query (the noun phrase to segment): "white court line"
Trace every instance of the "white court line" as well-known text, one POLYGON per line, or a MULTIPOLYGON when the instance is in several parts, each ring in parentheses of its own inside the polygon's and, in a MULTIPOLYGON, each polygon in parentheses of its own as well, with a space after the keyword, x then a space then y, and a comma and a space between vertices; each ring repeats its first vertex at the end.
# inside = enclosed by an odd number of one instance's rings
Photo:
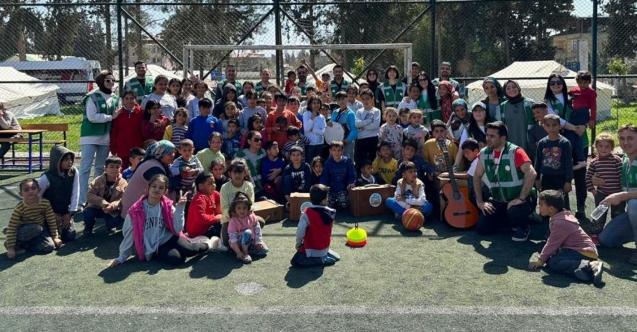
POLYGON ((412 306, 388 307, 344 306, 270 307, 225 308, 221 307, 159 307, 125 306, 118 307, 110 306, 103 307, 95 306, 75 306, 71 307, 41 306, 28 307, 24 306, 18 307, 0 307, 0 315, 19 315, 23 316, 38 315, 66 315, 70 316, 91 315, 103 316, 114 315, 151 315, 155 314, 162 315, 176 314, 181 315, 201 315, 205 314, 242 316, 249 315, 311 315, 315 314, 330 315, 438 315, 499 316, 507 315, 518 316, 540 315, 545 316, 572 316, 581 315, 604 316, 637 316, 637 308, 629 307, 477 307, 451 306, 433 307, 412 306))

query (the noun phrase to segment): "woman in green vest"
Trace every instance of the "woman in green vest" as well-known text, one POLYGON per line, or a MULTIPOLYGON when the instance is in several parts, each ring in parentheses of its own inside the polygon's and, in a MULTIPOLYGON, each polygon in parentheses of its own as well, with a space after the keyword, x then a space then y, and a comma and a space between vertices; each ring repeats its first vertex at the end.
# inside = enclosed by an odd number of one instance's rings
POLYGON ((80 140, 81 154, 80 171, 79 169, 80 193, 79 202, 82 206, 86 201, 86 194, 89 183, 89 178, 91 167, 95 160, 94 177, 100 176, 103 172, 104 163, 109 154, 110 142, 110 134, 112 122, 121 113, 120 104, 120 99, 118 95, 112 92, 115 81, 113 74, 105 70, 100 73, 96 78, 98 89, 91 91, 84 97, 83 102, 85 108, 81 127, 80 140))
POLYGON ((397 107, 403 99, 407 91, 407 87, 400 79, 400 74, 397 67, 392 65, 387 68, 385 75, 386 81, 380 84, 377 89, 376 94, 377 99, 380 101, 381 109, 384 113, 385 107, 397 107))
POLYGON ((535 122, 533 115, 532 108, 533 100, 523 96, 520 86, 516 81, 509 80, 504 84, 505 93, 507 100, 501 104, 500 111, 500 119, 504 122, 508 129, 509 136, 507 138, 508 141, 524 149, 527 155, 535 155, 535 149, 528 142, 528 131, 535 122))
POLYGON ((436 88, 431 81, 429 74, 423 71, 419 74, 417 83, 421 90, 421 95, 418 101, 418 107, 423 113, 423 125, 430 129, 431 121, 435 119, 442 120, 442 115, 441 111, 438 107, 438 101, 436 95, 436 88))

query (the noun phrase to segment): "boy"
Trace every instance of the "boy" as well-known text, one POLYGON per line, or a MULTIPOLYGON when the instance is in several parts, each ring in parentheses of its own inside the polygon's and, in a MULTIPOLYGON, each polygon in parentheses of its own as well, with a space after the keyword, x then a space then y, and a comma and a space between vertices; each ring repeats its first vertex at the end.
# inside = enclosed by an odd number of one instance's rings
POLYGON ((276 141, 280 146, 284 146, 287 140, 287 128, 291 125, 301 128, 302 126, 302 122, 300 122, 295 114, 285 108, 288 99, 285 94, 278 92, 275 98, 277 105, 276 109, 268 114, 268 118, 265 124, 266 131, 270 137, 269 141, 276 141))
POLYGON ((343 143, 340 141, 333 141, 330 145, 330 156, 325 163, 320 182, 322 184, 329 187, 328 206, 341 210, 349 207, 349 197, 348 190, 354 186, 355 178, 354 164, 350 159, 343 155, 343 143))
MULTIPOLYGON (((403 141, 401 154, 402 158, 397 161, 397 165, 401 165, 404 161, 409 161, 413 162, 416 166, 417 174, 419 179, 423 180, 427 176, 432 179, 436 169, 431 165, 425 161, 420 156, 416 154, 418 143, 411 139, 403 141)), ((402 178, 402 174, 400 170, 397 170, 395 175, 392 180, 391 184, 396 185, 398 180, 402 178)))
POLYGON ((433 209, 432 205, 427 201, 425 193, 425 185, 417 176, 417 172, 416 165, 412 162, 406 161, 401 164, 398 171, 402 174, 402 178, 397 183, 394 197, 387 198, 386 202, 386 206, 392 210, 395 214, 395 219, 399 220, 407 209, 414 208, 420 210, 425 217, 430 215, 433 209))
MULTIPOLYGON (((358 95, 359 91, 356 87, 352 85, 347 88, 346 93, 346 102, 347 100, 346 106, 350 109, 355 112, 358 110, 363 108, 363 104, 358 100, 356 99, 358 95)), ((338 101, 338 92, 336 95, 337 103, 338 101)), ((339 107, 341 107, 340 103, 339 102, 339 107)))
POLYGON ((549 217, 549 225, 550 235, 538 259, 534 262, 529 263, 529 269, 535 269, 547 263, 549 268, 557 272, 565 274, 583 281, 592 282, 596 286, 602 286, 603 263, 598 260, 598 254, 596 248, 591 239, 580 226, 577 219, 564 207, 563 194, 556 190, 545 190, 539 194, 539 213, 545 217, 549 217))
POLYGON ((210 114, 212 107, 212 102, 209 98, 204 98, 199 101, 199 115, 191 121, 184 137, 193 141, 195 152, 196 153, 204 149, 208 146, 207 141, 210 135, 214 132, 222 133, 222 127, 221 123, 217 118, 210 114))
POLYGON ((379 143, 378 150, 378 154, 379 154, 373 162, 372 165, 374 172, 378 177, 379 183, 384 184, 391 184, 395 173, 398 167, 397 160, 392 157, 391 145, 388 141, 383 141, 379 143))
POLYGON ((130 165, 127 169, 122 172, 122 176, 124 180, 129 181, 138 164, 144 159, 145 155, 145 150, 139 147, 136 147, 132 149, 131 148, 129 160, 130 161, 130 165))
POLYGON ((296 73, 292 70, 287 72, 287 79, 285 83, 285 93, 288 95, 290 95, 292 90, 295 86, 295 82, 297 78, 297 77, 296 73))
MULTIPOLYGON (((170 185, 174 188, 178 188, 182 191, 192 191, 194 182, 198 174, 202 173, 204 169, 197 156, 193 156, 194 148, 193 140, 185 139, 181 141, 179 149, 181 156, 174 160, 174 161, 170 168, 171 173, 174 180, 179 181, 170 185)), ((210 168, 211 161, 207 164, 210 168)), ((218 132, 212 134, 220 135, 218 132)))
POLYGON ((410 125, 409 114, 410 116, 410 109, 406 108, 400 108, 398 114, 399 112, 399 119, 400 119, 399 123, 402 128, 405 129, 410 125))
POLYGON ((111 234, 115 232, 115 228, 120 225, 121 220, 120 213, 120 205, 122 196, 128 185, 127 181, 121 176, 120 171, 122 163, 121 159, 115 156, 111 156, 106 159, 103 174, 93 180, 89 187, 87 194, 87 200, 88 206, 84 209, 83 214, 85 227, 83 232, 84 236, 91 236, 95 224, 96 218, 103 218, 105 222, 107 233, 111 234))
POLYGON ((418 148, 417 153, 422 155, 424 145, 426 140, 429 135, 429 132, 426 127, 422 125, 422 112, 418 109, 412 109, 409 113, 409 126, 403 130, 403 135, 404 139, 412 139, 418 142, 418 148))
POLYGON ((374 168, 373 170, 372 162, 368 160, 364 160, 360 168, 360 173, 359 177, 355 180, 355 187, 359 187, 364 186, 370 184, 374 184, 378 183, 374 174, 374 168))
POLYGON ((286 205, 287 210, 289 211, 289 201, 291 193, 296 192, 304 193, 308 191, 311 184, 312 172, 309 165, 303 161, 304 156, 304 152, 302 148, 298 146, 292 146, 289 153, 290 155, 290 161, 283 171, 283 193, 288 203, 286 205))
POLYGON ((573 179, 573 168, 570 142, 559 133, 561 128, 559 115, 551 114, 547 114, 542 121, 542 125, 547 132, 548 136, 540 140, 537 147, 534 167, 537 173, 536 186, 539 190, 545 190, 550 189, 563 191, 564 196, 564 204, 568 210, 569 208, 568 194, 571 190, 571 182, 573 179))
POLYGON ((56 218, 48 200, 39 198, 40 189, 38 183, 35 179, 26 179, 19 184, 19 194, 23 200, 16 205, 10 219, 6 234, 6 241, 4 244, 7 249, 7 258, 14 259, 16 255, 24 253, 26 248, 36 253, 47 254, 60 247, 62 243, 58 236, 56 218))
POLYGON ((441 120, 436 120, 431 121, 432 133, 433 137, 425 142, 422 155, 425 160, 436 168, 436 172, 438 173, 447 171, 444 155, 438 144, 438 140, 445 140, 448 149, 449 159, 453 165, 457 151, 457 146, 452 142, 446 138, 448 132, 445 123, 441 120))
POLYGON ((73 241, 76 236, 76 231, 74 226, 73 215, 79 212, 78 206, 79 200, 79 181, 78 170, 74 165, 75 153, 62 146, 54 146, 50 152, 50 163, 49 168, 37 181, 40 189, 39 198, 43 198, 49 201, 54 212, 60 237, 64 243, 73 241))
POLYGON ((540 103, 534 103, 532 106, 533 116, 536 122, 533 124, 529 130, 529 144, 532 148, 536 149, 539 141, 548 135, 542 124, 544 118, 548 113, 548 107, 546 103, 542 102, 540 103))
MULTIPOLYGON (((461 144, 461 149, 463 153, 463 159, 459 169, 462 170, 467 170, 460 172, 454 172, 455 177, 458 179, 465 179, 468 181, 469 197, 472 203, 477 206, 476 204, 473 183, 473 175, 478 162, 478 157, 480 150, 479 143, 474 138, 468 138, 461 144)), ((447 178, 450 176, 447 172, 441 173, 440 177, 447 178)), ((483 197, 488 197, 488 191, 483 190, 483 197)), ((486 177, 483 177, 483 185, 486 185, 486 177)))
POLYGON ((364 107, 356 112, 356 117, 355 125, 358 130, 358 136, 355 145, 355 156, 356 162, 360 164, 364 159, 373 160, 376 156, 376 148, 378 144, 378 139, 380 124, 381 113, 379 109, 374 106, 374 93, 369 90, 365 90, 360 93, 364 107))
POLYGON ((257 93, 254 91, 250 91, 245 94, 248 106, 244 108, 239 117, 240 126, 242 130, 247 131, 248 129, 247 124, 249 118, 253 115, 257 113, 261 115, 263 122, 265 123, 267 119, 267 113, 264 108, 265 100, 263 102, 263 106, 259 105, 257 93))
POLYGON ((281 188, 282 184, 282 174, 285 167, 285 163, 279 156, 279 152, 278 143, 275 141, 268 141, 265 145, 266 157, 261 160, 261 168, 260 170, 263 181, 264 190, 268 198, 276 200, 280 200, 282 197, 282 192, 281 188))
POLYGON ((421 91, 419 85, 415 85, 411 84, 409 88, 407 94, 399 104, 397 108, 400 110, 401 109, 406 108, 410 110, 414 110, 418 109, 418 101, 421 95, 421 91))
POLYGON ((329 265, 333 265, 340 260, 340 256, 335 252, 329 248, 331 239, 331 234, 336 211, 326 206, 329 189, 325 185, 317 184, 310 187, 310 200, 312 204, 303 211, 300 218, 296 234, 296 246, 297 251, 291 260, 292 267, 305 267, 329 265))
POLYGON ((224 155, 221 151, 221 148, 223 144, 223 139, 222 135, 218 132, 214 132, 209 136, 208 140, 209 148, 199 151, 196 156, 202 166, 208 169, 210 168, 213 160, 218 159, 225 163, 226 159, 224 155))
MULTIPOLYGON (((579 71, 576 77, 577 87, 572 88, 568 92, 572 99, 572 111, 568 122, 574 126, 587 126, 592 129, 595 128, 597 107, 596 102, 596 92, 590 86, 593 77, 589 71, 579 71)), ((587 157, 583 142, 583 137, 574 137, 571 143, 572 145, 573 157, 575 165, 573 170, 585 169, 587 157)))
POLYGON ((290 161, 290 154, 292 146, 298 146, 304 151, 306 146, 309 144, 309 140, 304 136, 300 135, 300 129, 295 126, 289 126, 287 130, 287 140, 283 148, 282 153, 284 157, 287 161, 290 161))
POLYGON ((227 125, 227 131, 228 132, 224 133, 222 150, 221 150, 224 155, 227 155, 230 160, 234 158, 235 154, 240 150, 240 146, 242 137, 240 130, 240 124, 238 119, 229 119, 227 125))

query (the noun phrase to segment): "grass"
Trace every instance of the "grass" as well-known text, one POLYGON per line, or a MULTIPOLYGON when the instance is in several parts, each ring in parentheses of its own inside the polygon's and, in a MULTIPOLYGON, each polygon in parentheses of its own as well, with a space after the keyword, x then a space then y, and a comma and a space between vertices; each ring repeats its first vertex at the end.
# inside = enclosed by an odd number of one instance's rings
MULTIPOLYGON (((67 133, 67 147, 73 151, 80 151, 79 141, 82 118, 82 108, 76 104, 72 106, 62 106, 61 110, 64 115, 62 116, 51 115, 30 119, 21 119, 18 121, 22 124, 44 124, 65 123, 69 123, 69 130, 67 133)), ((63 133, 59 132, 53 132, 49 133, 44 133, 42 138, 51 140, 56 139, 63 139, 63 133)), ((29 151, 26 144, 20 144, 16 146, 16 151, 23 152, 29 151)), ((45 146, 44 149, 46 153, 50 147, 45 146)))

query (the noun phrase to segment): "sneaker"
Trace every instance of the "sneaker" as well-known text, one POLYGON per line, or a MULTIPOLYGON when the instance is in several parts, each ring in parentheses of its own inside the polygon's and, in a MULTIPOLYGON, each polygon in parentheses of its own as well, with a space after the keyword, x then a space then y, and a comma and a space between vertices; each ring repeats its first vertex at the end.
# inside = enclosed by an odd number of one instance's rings
POLYGON ((333 257, 327 256, 326 255, 323 259, 323 261, 324 265, 329 266, 335 265, 336 261, 333 257))
POLYGON ((402 218, 400 214, 396 213, 394 215, 395 220, 400 221, 401 221, 402 218))
POLYGON ((593 283, 596 286, 601 286, 602 282, 603 270, 603 262, 598 260, 596 265, 592 267, 592 271, 593 283))
POLYGON ((204 242, 208 244, 208 251, 206 252, 215 252, 218 250, 218 246, 220 242, 221 242, 219 238, 215 236, 214 236, 204 242))
POLYGON ((93 230, 88 228, 85 228, 83 232, 83 236, 88 237, 92 236, 93 234, 93 230))
POLYGON ((229 248, 223 244, 223 242, 220 238, 217 245, 217 251, 220 252, 228 252, 229 250, 229 248))
POLYGON ((252 259, 250 255, 244 255, 243 260, 242 260, 244 264, 250 264, 252 261, 252 259))
POLYGON ((593 234, 592 236, 591 234, 591 238, 592 242, 596 245, 594 246, 600 246, 599 236, 597 234, 593 234))
POLYGON ((632 264, 637 265, 637 252, 636 252, 633 254, 632 255, 628 261, 628 263, 632 264))
POLYGON ((523 242, 528 240, 530 229, 529 227, 525 228, 523 228, 519 227, 515 232, 512 238, 513 241, 519 242, 523 242))

